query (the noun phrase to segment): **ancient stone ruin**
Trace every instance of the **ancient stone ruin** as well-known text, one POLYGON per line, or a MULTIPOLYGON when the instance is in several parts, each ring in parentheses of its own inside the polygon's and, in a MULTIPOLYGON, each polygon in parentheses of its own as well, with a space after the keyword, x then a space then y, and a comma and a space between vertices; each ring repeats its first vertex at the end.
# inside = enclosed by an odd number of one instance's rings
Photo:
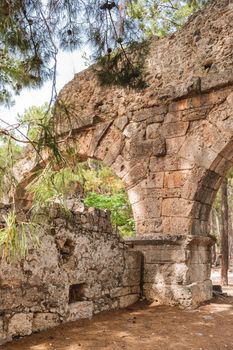
MULTIPOLYGON (((9 264, 3 259, 0 264, 0 296, 1 304, 0 327, 0 344, 13 339, 49 328, 64 322, 76 320, 82 318, 90 318, 95 314, 105 310, 111 310, 119 308, 124 308, 134 303, 140 298, 141 264, 141 256, 140 252, 129 250, 116 231, 112 229, 109 213, 92 208, 86 209, 79 202, 71 201, 69 213, 65 212, 59 205, 55 205, 51 208, 39 214, 39 221, 42 225, 40 229, 40 246, 30 246, 26 259, 14 264, 9 264)), ((7 208, 5 206, 0 212, 3 216, 7 208)))
MULTIPOLYGON (((62 89, 57 103, 66 107, 56 109, 53 121, 64 150, 71 148, 76 150, 77 162, 90 158, 99 159, 112 168, 124 182, 130 199, 137 228, 137 238, 133 241, 123 243, 111 232, 88 222, 88 230, 84 223, 83 230, 88 232, 88 239, 79 232, 75 226, 65 230, 63 219, 56 218, 61 228, 61 238, 59 242, 59 231, 43 239, 49 241, 54 252, 52 260, 57 267, 55 276, 50 278, 56 284, 59 280, 59 274, 65 274, 67 283, 62 293, 64 302, 55 305, 53 311, 47 307, 40 309, 38 299, 43 291, 40 272, 35 282, 29 276, 25 279, 29 285, 35 285, 38 291, 33 294, 35 298, 28 307, 27 296, 21 295, 22 300, 25 304, 24 311, 14 306, 12 300, 13 292, 22 290, 22 283, 5 288, 12 288, 10 300, 2 309, 3 314, 18 309, 20 314, 12 317, 25 317, 33 329, 44 328, 44 312, 49 314, 47 323, 55 322, 53 317, 65 320, 76 318, 83 313, 90 315, 94 312, 127 305, 139 298, 140 290, 147 299, 155 302, 192 307, 211 298, 212 292, 210 277, 211 261, 210 257, 211 239, 208 235, 208 218, 215 195, 227 170, 232 166, 233 154, 233 0, 216 1, 205 10, 194 15, 182 30, 166 38, 151 40, 149 53, 145 59, 145 76, 149 86, 143 90, 135 90, 127 88, 100 86, 92 67, 75 76, 73 80, 62 89), (76 302, 87 304, 87 309, 77 306, 77 314, 73 311, 69 313, 69 287, 84 283, 80 290, 89 290, 90 295, 84 293, 86 300, 76 302), (99 264, 104 271, 102 277, 120 291, 115 297, 102 289, 100 279, 96 281, 96 286, 89 284, 95 282, 96 269, 99 264), (79 242, 85 241, 82 246, 86 251, 79 262, 80 255, 74 256, 64 263, 61 252, 67 239, 73 242, 66 250, 73 249, 78 254, 79 242), (85 254, 88 261, 88 269, 83 271, 85 276, 79 280, 76 269, 85 254), (116 259, 106 270, 97 259, 101 259, 106 249, 110 262, 115 255, 116 259), (135 271, 135 281, 129 283, 125 265, 135 271), (97 300, 93 293, 102 291, 104 297, 97 300), (28 308, 29 317, 23 314, 28 308), (111 266, 119 266, 116 272, 111 266), (57 264, 59 259, 63 261, 62 265, 57 264), (57 309, 68 312, 61 314, 57 309), (120 280, 115 280, 116 273, 120 280), (105 246, 101 245, 106 238, 105 246)), ((29 154, 17 166, 15 173, 19 181, 18 197, 23 196, 25 184, 29 183, 40 165, 35 164, 35 155, 29 154)), ((3 330, 9 336, 14 328, 14 320, 9 315, 9 321, 4 321, 3 330)), ((25 263, 34 276, 35 268, 33 260, 25 263)), ((52 282, 46 281, 46 287, 52 291, 52 282)), ((1 293, 5 292, 1 281, 1 293)))

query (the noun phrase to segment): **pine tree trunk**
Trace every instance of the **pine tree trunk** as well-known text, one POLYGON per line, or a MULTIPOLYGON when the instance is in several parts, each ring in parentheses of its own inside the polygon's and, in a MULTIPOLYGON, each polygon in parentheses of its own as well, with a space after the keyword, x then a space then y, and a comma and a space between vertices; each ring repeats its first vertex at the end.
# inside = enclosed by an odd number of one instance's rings
MULTIPOLYGON (((233 238, 232 234, 233 236, 232 227, 232 219, 231 210, 229 210, 228 213, 229 216, 228 221, 228 231, 229 247, 229 264, 230 266, 230 262, 232 257, 232 248, 233 238)), ((229 198, 229 195, 228 196, 229 198)))
POLYGON ((214 208, 212 209, 214 216, 213 214, 215 226, 215 232, 217 237, 216 248, 216 257, 215 264, 213 265, 217 266, 220 265, 220 248, 218 244, 221 240, 221 236, 219 219, 219 215, 218 211, 214 208))
POLYGON ((225 178, 221 186, 221 216, 222 220, 221 235, 221 258, 222 256, 221 263, 221 281, 222 285, 228 285, 228 278, 229 256, 228 235, 228 199, 227 182, 227 178, 225 178))
MULTIPOLYGON (((210 222, 210 232, 213 238, 214 237, 215 237, 214 219, 214 209, 212 208, 210 215, 209 224, 210 222)), ((215 265, 216 263, 217 254, 216 253, 216 240, 212 246, 212 255, 211 253, 212 261, 212 265, 215 265)))
POLYGON ((219 219, 220 216, 217 210, 215 208, 214 211, 216 223, 216 226, 217 236, 220 241, 221 238, 220 226, 219 219))

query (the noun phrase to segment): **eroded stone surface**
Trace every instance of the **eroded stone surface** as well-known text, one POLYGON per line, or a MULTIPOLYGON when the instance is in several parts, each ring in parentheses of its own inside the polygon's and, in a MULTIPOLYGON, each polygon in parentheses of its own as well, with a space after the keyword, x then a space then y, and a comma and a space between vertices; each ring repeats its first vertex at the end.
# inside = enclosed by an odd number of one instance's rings
POLYGON ((210 248, 212 244, 212 240, 207 237, 183 236, 157 236, 156 239, 149 238, 147 239, 129 240, 128 244, 132 249, 143 253, 143 294, 146 299, 159 304, 178 305, 185 308, 190 308, 198 306, 201 302, 212 299, 212 284, 210 279, 211 265, 211 252, 210 248))
POLYGON ((30 246, 26 259, 14 264, 10 264, 3 260, 1 261, 0 278, 0 306, 1 310, 0 323, 0 343, 16 337, 23 336, 55 326, 63 322, 72 321, 82 318, 90 318, 95 314, 99 312, 128 306, 137 301, 140 295, 141 256, 139 252, 130 251, 111 226, 109 213, 91 208, 84 208, 75 201, 69 200, 69 205, 72 209, 68 214, 57 205, 40 214, 39 219, 42 225, 38 233, 40 241, 40 246, 30 246))

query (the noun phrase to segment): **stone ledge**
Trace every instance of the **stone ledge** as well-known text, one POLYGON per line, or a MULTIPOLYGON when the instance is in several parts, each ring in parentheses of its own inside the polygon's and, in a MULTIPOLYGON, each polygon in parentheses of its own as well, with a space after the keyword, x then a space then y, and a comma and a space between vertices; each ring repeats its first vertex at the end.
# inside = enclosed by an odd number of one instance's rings
POLYGON ((203 92, 207 92, 213 90, 217 90, 224 87, 228 86, 233 85, 233 70, 228 70, 221 72, 212 74, 208 74, 206 77, 202 77, 201 80, 201 91, 203 92))
POLYGON ((226 70, 226 71, 209 74, 203 77, 199 76, 194 76, 178 85, 173 89, 171 99, 173 101, 178 101, 187 98, 192 97, 215 90, 219 90, 228 86, 233 86, 233 70, 226 70))
POLYGON ((193 244, 203 245, 205 246, 209 246, 213 244, 213 240, 211 237, 207 236, 198 236, 186 235, 188 236, 180 235, 161 235, 157 236, 153 235, 150 236, 148 235, 144 236, 139 237, 141 238, 129 238, 125 240, 125 243, 132 248, 135 246, 144 246, 173 245, 175 246, 180 245, 178 246, 184 245, 188 247, 189 246, 193 244))

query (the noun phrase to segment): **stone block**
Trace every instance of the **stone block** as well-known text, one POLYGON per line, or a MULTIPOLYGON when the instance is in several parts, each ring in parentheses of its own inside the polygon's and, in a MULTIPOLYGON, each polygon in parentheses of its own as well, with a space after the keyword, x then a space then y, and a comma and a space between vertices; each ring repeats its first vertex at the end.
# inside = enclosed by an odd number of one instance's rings
POLYGON ((125 308, 135 303, 139 300, 139 295, 137 294, 133 294, 129 295, 123 296, 119 298, 119 307, 121 308, 125 308))
POLYGON ((132 122, 128 124, 124 130, 123 135, 127 137, 127 138, 131 138, 132 137, 136 134, 138 133, 139 123, 132 122))
POLYGON ((213 293, 212 285, 212 281, 209 279, 206 280, 201 282, 191 284, 189 288, 190 288, 192 295, 191 307, 195 307, 194 308, 200 305, 201 303, 212 299, 213 293))
POLYGON ((167 285, 172 284, 185 285, 204 281, 210 278, 211 266, 210 262, 202 264, 185 262, 181 263, 165 263, 161 262, 156 264, 144 264, 144 282, 146 283, 161 284, 165 284, 167 285))
POLYGON ((140 283, 141 274, 141 270, 139 269, 125 269, 123 273, 122 280, 122 284, 124 287, 131 286, 138 286, 140 283))
POLYGON ((201 236, 206 236, 209 232, 209 225, 208 221, 204 220, 197 219, 193 219, 191 230, 191 234, 201 236))
POLYGON ((157 136, 152 140, 147 140, 135 141, 130 144, 129 153, 128 151, 130 159, 138 159, 144 157, 149 157, 150 155, 157 156, 161 156, 166 154, 166 142, 164 138, 161 134, 157 133, 157 136))
POLYGON ((194 162, 187 159, 188 158, 178 156, 177 154, 170 154, 165 157, 159 157, 161 158, 155 157, 151 157, 150 159, 150 163, 149 168, 151 172, 152 173, 164 171, 168 171, 187 170, 192 169, 194 166, 194 162))
POLYGON ((206 91, 208 91, 214 88, 216 89, 216 87, 220 87, 233 84, 233 74, 232 70, 224 70, 226 71, 210 74, 209 74, 201 79, 201 88, 203 92, 206 91))
POLYGON ((233 143, 233 139, 231 142, 230 140, 221 152, 221 156, 230 161, 232 161, 232 155, 233 143))
POLYGON ((198 282, 202 282, 206 280, 210 279, 211 269, 211 265, 210 260, 205 263, 192 263, 188 264, 189 267, 187 271, 186 278, 186 283, 189 284, 195 283, 198 282))
MULTIPOLYGON (((112 126, 108 128, 107 128, 105 132, 99 139, 96 145, 96 147, 93 156, 96 159, 104 160, 107 155, 113 144, 114 144, 118 145, 114 151, 114 156, 117 156, 117 152, 120 147, 121 149, 121 143, 122 135, 118 128, 114 127, 116 126, 112 126)), ((112 123, 111 121, 110 124, 112 123)))
POLYGON ((81 302, 76 302, 68 305, 68 309, 67 314, 66 321, 74 321, 80 319, 87 319, 92 317, 93 315, 93 302, 91 301, 79 301, 81 302))
POLYGON ((8 324, 8 335, 13 336, 21 336, 30 335, 32 332, 32 326, 33 314, 31 313, 18 313, 11 317, 8 324))
POLYGON ((149 108, 144 108, 140 110, 134 112, 133 119, 135 121, 140 122, 145 120, 150 123, 157 122, 163 122, 164 118, 164 114, 168 113, 167 112, 167 106, 165 105, 160 105, 162 106, 157 106, 149 108))
MULTIPOLYGON (((142 186, 141 183, 140 183, 135 186, 131 188, 127 191, 129 200, 131 205, 132 205, 142 200, 143 200, 144 197, 141 189, 142 186)), ((147 180, 143 180, 142 183, 145 181, 147 180)))
POLYGON ((109 122, 103 122, 105 123, 98 124, 95 129, 93 133, 92 140, 89 145, 89 148, 88 152, 90 156, 93 156, 99 143, 103 136, 111 125, 113 123, 109 122))
POLYGON ((170 285, 162 284, 154 284, 146 283, 144 286, 144 294, 147 299, 157 304, 166 305, 177 305, 183 308, 195 308, 203 302, 212 299, 212 282, 209 280, 207 280, 199 283, 195 283, 188 285, 182 285, 168 284, 170 285))
POLYGON ((114 125, 121 130, 123 130, 128 123, 128 118, 127 116, 123 116, 121 117, 120 117, 116 119, 115 118, 114 125))
POLYGON ((141 268, 141 264, 142 254, 140 252, 136 251, 128 251, 128 249, 125 253, 125 269, 135 269, 139 270, 141 268))
POLYGON ((138 162, 124 175, 123 180, 127 185, 128 187, 129 188, 133 186, 139 182, 141 180, 145 178, 148 170, 147 167, 147 163, 143 162, 138 162))
POLYGON ((159 218, 161 215, 161 206, 162 200, 161 198, 147 197, 145 199, 139 202, 132 205, 133 214, 136 221, 141 218, 145 219, 144 220, 148 219, 159 218))
MULTIPOLYGON (((211 143, 210 139, 208 139, 206 134, 206 143, 203 139, 203 126, 199 131, 195 130, 186 140, 183 144, 179 152, 180 156, 192 162, 195 162, 197 165, 206 169, 210 169, 213 164, 216 160, 218 154, 209 147, 211 143)), ((212 128, 213 135, 209 136, 214 140, 218 137, 216 129, 212 128)), ((211 133, 211 126, 210 128, 209 132, 211 133)), ((207 129, 210 127, 209 126, 205 128, 207 129)))
POLYGON ((186 135, 189 126, 189 122, 185 122, 181 121, 180 122, 168 123, 163 124, 163 127, 160 129, 162 134, 165 138, 170 138, 182 136, 186 135))
POLYGON ((165 234, 178 235, 182 232, 182 234, 186 234, 188 235, 192 229, 193 221, 194 220, 190 218, 178 217, 163 217, 162 222, 163 231, 165 234))
POLYGON ((164 123, 172 123, 176 122, 181 121, 183 113, 182 111, 173 111, 175 112, 171 113, 170 112, 166 114, 164 121, 164 123))
POLYGON ((185 284, 186 282, 186 276, 188 269, 187 264, 183 263, 166 263, 160 262, 162 263, 152 264, 145 263, 144 268, 144 282, 146 283, 161 284, 167 284, 165 285, 174 284, 185 284))
POLYGON ((145 247, 142 246, 138 249, 143 251, 145 264, 154 264, 177 263, 184 262, 186 261, 186 257, 185 250, 181 249, 180 246, 176 245, 172 246, 168 244, 165 244, 161 246, 160 245, 156 246, 156 245, 145 247))
POLYGON ((191 303, 192 295, 190 289, 185 286, 176 285, 170 284, 169 285, 163 284, 157 284, 145 283, 144 288, 144 294, 147 300, 148 300, 155 303, 155 304, 164 305, 178 305, 182 306, 189 307, 191 303))
POLYGON ((194 246, 190 251, 189 260, 191 264, 206 264, 210 262, 211 261, 210 250, 206 247, 196 247, 194 246))
POLYGON ((149 174, 149 175, 145 180, 141 182, 140 187, 140 188, 145 189, 163 188, 164 180, 164 172, 156 172, 158 173, 149 174))
POLYGON ((60 319, 58 315, 59 314, 49 313, 35 313, 33 318, 32 325, 32 331, 35 332, 40 331, 51 328, 60 324, 60 319))
POLYGON ((6 336, 4 329, 4 322, 2 318, 0 318, 0 345, 4 343, 4 340, 6 336))
POLYGON ((172 217, 192 217, 192 213, 193 205, 196 202, 181 198, 166 198, 168 199, 163 199, 162 206, 162 214, 163 216, 172 217))
POLYGON ((120 138, 114 142, 111 147, 107 152, 103 161, 106 165, 111 166, 114 161, 115 161, 117 157, 120 153, 123 146, 123 139, 122 137, 118 137, 120 138))
POLYGON ((166 139, 166 148, 167 154, 178 154, 182 146, 185 141, 186 136, 180 136, 182 137, 178 137, 170 138, 166 139))
POLYGON ((167 188, 179 188, 183 186, 189 173, 189 171, 185 170, 182 171, 180 170, 181 171, 165 172, 164 183, 164 187, 167 188))
POLYGON ((175 88, 174 98, 178 99, 179 98, 190 95, 200 93, 201 89, 201 81, 200 77, 197 77, 191 76, 187 78, 186 81, 176 85, 175 88))
POLYGON ((161 218, 156 218, 156 219, 138 220, 137 219, 136 226, 136 230, 139 236, 140 235, 144 235, 154 233, 163 233, 162 220, 161 218))
POLYGON ((160 124, 158 123, 152 123, 154 124, 150 124, 147 126, 146 133, 146 138, 149 139, 156 139, 158 137, 159 133, 158 128, 159 130, 160 124))
POLYGON ((209 106, 205 107, 206 106, 201 106, 200 108, 196 108, 190 109, 186 111, 183 111, 182 120, 183 121, 193 121, 205 119, 208 115, 210 111, 210 107, 209 106))
POLYGON ((229 161, 224 158, 221 156, 216 156, 215 160, 214 161, 211 165, 210 169, 221 176, 225 176, 227 169, 228 169, 233 165, 232 161, 229 161))
POLYGON ((129 295, 130 294, 135 294, 139 295, 140 293, 140 287, 139 285, 137 286, 119 287, 111 290, 110 293, 111 298, 115 298, 129 295))

